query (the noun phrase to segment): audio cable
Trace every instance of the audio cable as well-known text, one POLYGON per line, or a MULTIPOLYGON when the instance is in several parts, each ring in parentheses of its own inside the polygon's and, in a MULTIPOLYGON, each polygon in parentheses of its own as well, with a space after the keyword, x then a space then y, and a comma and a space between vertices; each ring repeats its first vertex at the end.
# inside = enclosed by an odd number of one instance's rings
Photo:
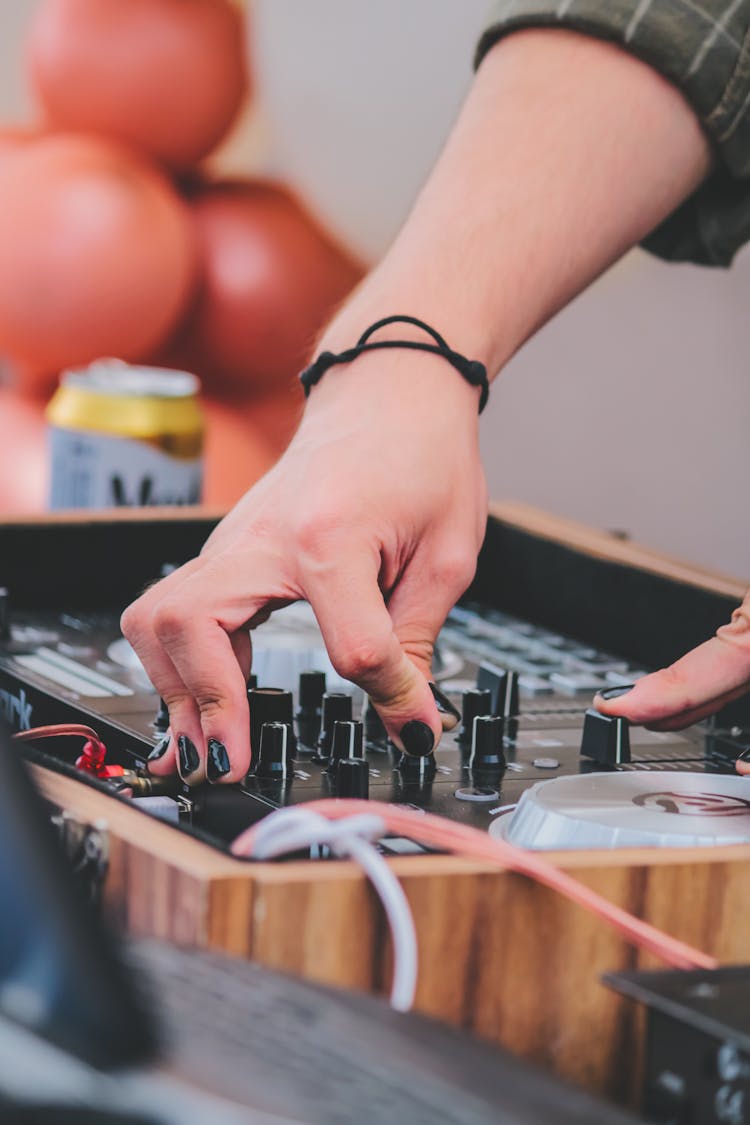
POLYGON ((241 834, 231 846, 232 854, 261 860, 292 852, 308 845, 327 844, 335 855, 348 855, 362 866, 380 896, 390 923, 394 949, 394 977, 391 1004, 404 1011, 407 998, 416 994, 417 951, 413 920, 403 891, 383 856, 375 850, 372 841, 392 833, 468 859, 489 863, 498 870, 513 871, 552 889, 602 919, 633 944, 677 969, 716 968, 716 959, 667 934, 611 902, 541 856, 492 837, 476 829, 426 812, 417 813, 401 806, 371 801, 327 799, 308 803, 302 808, 278 810, 241 834), (371 873, 376 867, 388 870, 388 906, 381 891, 386 879, 374 879, 371 873), (409 914, 409 939, 402 913, 402 903, 409 914), (398 911, 394 907, 397 897, 391 886, 394 880, 400 891, 398 911), (333 832, 334 821, 345 828, 341 836, 333 832), (392 919, 398 913, 397 927, 392 919), (302 823, 294 819, 304 815, 302 823))

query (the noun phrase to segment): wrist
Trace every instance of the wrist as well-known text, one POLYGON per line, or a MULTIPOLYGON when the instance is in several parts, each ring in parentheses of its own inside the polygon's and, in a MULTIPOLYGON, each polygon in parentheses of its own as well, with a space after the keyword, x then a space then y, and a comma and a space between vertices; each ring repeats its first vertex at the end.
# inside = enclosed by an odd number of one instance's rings
POLYGON ((466 427, 478 432, 479 388, 471 386, 442 356, 418 350, 387 349, 363 353, 350 362, 331 367, 309 393, 302 424, 314 422, 321 414, 337 413, 376 425, 381 419, 392 430, 404 419, 409 419, 422 430, 435 428, 442 432, 447 422, 461 428, 466 427))
POLYGON ((338 353, 324 350, 301 373, 300 378, 306 397, 331 368, 351 363, 366 353, 400 351, 435 355, 451 367, 471 386, 479 390, 478 413, 482 413, 488 401, 489 387, 486 369, 482 363, 472 360, 451 348, 439 332, 420 319, 406 314, 394 314, 375 321, 360 335, 355 344, 338 353), (404 338, 403 334, 393 335, 394 325, 398 328, 415 328, 424 335, 422 339, 404 338))

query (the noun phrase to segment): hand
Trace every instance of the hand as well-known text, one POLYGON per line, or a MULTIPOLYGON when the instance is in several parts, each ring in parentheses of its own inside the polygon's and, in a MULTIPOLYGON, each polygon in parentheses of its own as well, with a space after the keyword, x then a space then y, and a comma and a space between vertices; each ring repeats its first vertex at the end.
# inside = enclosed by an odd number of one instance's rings
MULTIPOLYGON (((716 636, 695 648, 670 666, 643 678, 626 694, 607 701, 597 694, 593 704, 604 714, 624 716, 634 723, 658 730, 681 729, 706 717, 750 690, 750 592, 743 603, 733 614, 731 623, 718 629, 716 636)), ((750 773, 750 763, 737 762, 738 773, 750 773)))
POLYGON ((428 684, 434 641, 447 613, 472 579, 486 521, 486 491, 478 450, 477 393, 437 356, 395 351, 365 355, 346 368, 332 369, 312 392, 300 429, 279 463, 239 503, 210 537, 201 554, 151 588, 123 614, 122 627, 170 711, 170 734, 150 768, 157 774, 179 769, 185 781, 238 781, 251 762, 245 681, 252 665, 249 629, 267 619, 273 609, 302 598, 311 602, 336 672, 360 685, 371 697, 392 739, 409 753, 427 753, 443 728, 428 684))

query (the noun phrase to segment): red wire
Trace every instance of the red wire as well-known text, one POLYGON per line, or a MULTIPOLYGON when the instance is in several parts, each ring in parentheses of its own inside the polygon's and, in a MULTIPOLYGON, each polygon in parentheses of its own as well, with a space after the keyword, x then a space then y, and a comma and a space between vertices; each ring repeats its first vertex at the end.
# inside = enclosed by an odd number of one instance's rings
POLYGON ((104 748, 104 744, 94 730, 86 725, 70 723, 71 724, 54 724, 41 726, 14 733, 12 739, 18 741, 27 741, 52 737, 79 736, 92 742, 98 747, 104 748))
POLYGON ((82 737, 92 744, 92 748, 103 764, 106 753, 106 746, 93 729, 85 725, 71 723, 69 724, 54 724, 37 727, 15 733, 11 736, 13 740, 22 742, 43 739, 53 737, 82 737))
MULTIPOLYGON (((427 813, 419 813, 385 803, 369 801, 325 799, 306 803, 305 808, 332 819, 338 819, 367 811, 382 818, 388 830, 428 845, 449 851, 464 857, 488 862, 501 869, 515 871, 555 890, 567 898, 595 914, 626 937, 631 943, 663 959, 668 964, 679 969, 714 968, 719 964, 714 958, 663 932, 610 902, 538 854, 521 849, 505 841, 494 839, 482 831, 427 813)), ((237 855, 250 855, 257 830, 255 826, 242 833, 234 842, 231 851, 237 855)))

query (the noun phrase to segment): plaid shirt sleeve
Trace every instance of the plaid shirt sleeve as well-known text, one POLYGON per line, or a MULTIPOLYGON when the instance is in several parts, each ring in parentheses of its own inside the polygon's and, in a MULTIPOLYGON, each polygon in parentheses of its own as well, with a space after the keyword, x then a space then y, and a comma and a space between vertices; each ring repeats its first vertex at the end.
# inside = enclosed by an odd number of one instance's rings
POLYGON ((652 66, 680 89, 699 118, 717 153, 717 167, 707 181, 643 241, 647 249, 664 258, 727 267, 738 249, 750 238, 750 0, 500 0, 477 48, 475 63, 478 67, 488 50, 501 38, 515 30, 534 27, 563 27, 613 42, 652 66))

